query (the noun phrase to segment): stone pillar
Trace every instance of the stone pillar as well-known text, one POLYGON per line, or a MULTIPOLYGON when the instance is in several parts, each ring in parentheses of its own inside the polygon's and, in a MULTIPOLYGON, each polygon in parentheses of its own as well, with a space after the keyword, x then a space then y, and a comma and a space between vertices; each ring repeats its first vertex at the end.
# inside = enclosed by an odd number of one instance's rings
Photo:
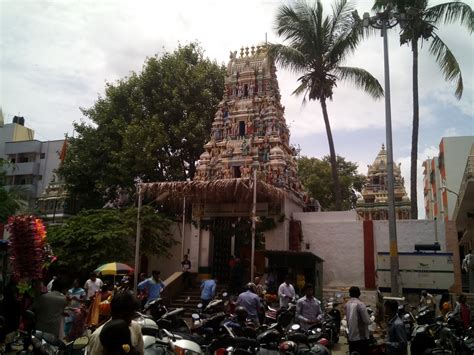
POLYGON ((191 230, 189 238, 189 248, 190 250, 189 255, 189 259, 191 262, 192 267, 191 270, 193 272, 198 272, 199 264, 200 237, 201 231, 200 226, 201 222, 199 218, 196 225, 192 223, 190 230, 191 230))

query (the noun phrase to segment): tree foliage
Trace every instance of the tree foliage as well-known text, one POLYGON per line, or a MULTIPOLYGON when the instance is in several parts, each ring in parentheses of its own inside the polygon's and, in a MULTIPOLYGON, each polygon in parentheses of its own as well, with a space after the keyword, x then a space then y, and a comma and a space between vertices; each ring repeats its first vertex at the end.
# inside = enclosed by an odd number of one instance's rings
MULTIPOLYGON (((133 260, 137 218, 137 208, 128 208, 126 209, 112 209, 84 210, 69 219, 63 224, 48 227, 47 238, 55 254, 58 258, 56 267, 74 271, 78 274, 86 274, 102 264, 109 262, 126 262, 133 260)), ((172 221, 167 217, 148 206, 144 206, 142 212, 142 236, 140 246, 141 253, 145 255, 164 256, 169 257, 169 248, 176 243, 169 233, 169 228, 172 221)))
POLYGON ((281 66, 301 75, 298 79, 299 84, 293 93, 297 95, 304 94, 304 100, 318 100, 321 105, 330 150, 333 194, 335 209, 342 210, 341 188, 338 174, 336 154, 327 110, 326 101, 332 99, 334 89, 339 81, 347 81, 376 98, 380 98, 383 94, 383 90, 377 79, 364 69, 344 66, 345 59, 354 52, 362 37, 362 32, 359 26, 355 26, 355 21, 352 15, 353 7, 347 0, 337 0, 332 8, 332 13, 327 16, 323 16, 323 6, 320 0, 310 3, 303 0, 299 0, 289 5, 282 5, 279 9, 276 19, 276 32, 287 44, 270 44, 269 52, 281 66))
MULTIPOLYGON (((331 173, 330 157, 326 156, 321 159, 315 158, 310 158, 304 156, 298 159, 298 173, 301 181, 304 187, 310 196, 318 200, 324 210, 335 210, 335 204, 333 184, 331 173)), ((357 173, 357 164, 346 160, 343 157, 337 156, 337 166, 341 184, 342 200, 342 205, 344 210, 354 209, 357 198, 354 191, 360 192, 365 182, 365 176, 357 173)))
POLYGON ((13 215, 18 212, 26 209, 28 204, 26 200, 26 194, 23 190, 21 186, 13 186, 8 189, 8 191, 5 187, 6 181, 6 174, 4 169, 9 165, 5 160, 0 158, 0 223, 7 223, 8 217, 13 215))
POLYGON ((181 180, 194 177, 195 163, 202 152, 203 145, 208 138, 214 113, 223 93, 225 68, 205 57, 199 44, 194 43, 180 47, 172 53, 167 53, 147 59, 140 73, 133 73, 115 83, 107 83, 104 96, 99 98, 92 108, 81 110, 89 121, 75 124, 76 137, 70 138, 66 159, 59 172, 64 176, 73 197, 79 200, 83 208, 93 208, 102 207, 106 201, 116 198, 118 191, 130 190, 134 186, 134 181, 138 176, 144 181, 158 181, 181 180))

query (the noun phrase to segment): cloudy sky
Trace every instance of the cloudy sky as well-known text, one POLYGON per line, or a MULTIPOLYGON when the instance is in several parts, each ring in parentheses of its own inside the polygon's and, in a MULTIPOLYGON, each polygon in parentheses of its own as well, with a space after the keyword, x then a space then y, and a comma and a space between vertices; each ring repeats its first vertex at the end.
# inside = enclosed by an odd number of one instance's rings
MULTIPOLYGON (((146 57, 174 50, 178 44, 198 40, 209 58, 226 64, 230 51, 264 42, 266 33, 269 41, 278 42, 274 29, 274 16, 282 0, 214 0, 184 1, 66 0, 45 1, 41 0, 0 0, 0 105, 7 121, 19 114, 25 117, 28 126, 36 130, 36 138, 42 140, 59 139, 72 131, 72 122, 82 120, 79 107, 90 107, 103 92, 105 81, 112 82, 127 75, 130 71, 139 71, 146 57)), ((420 121, 419 159, 436 155, 441 136, 474 135, 473 104, 473 41, 466 31, 454 24, 439 29, 439 34, 449 46, 460 63, 464 80, 464 94, 460 102, 454 98, 454 85, 444 82, 433 57, 429 55, 427 44, 421 49, 419 70, 420 84, 420 121)), ((372 162, 385 138, 384 102, 374 100, 350 86, 340 84, 328 106, 337 153, 359 164, 361 173, 366 173, 366 165, 372 162)), ((390 53, 394 158, 401 163, 409 191, 409 162, 411 139, 411 52, 408 47, 400 47, 395 30, 389 39, 390 53)), ((320 107, 317 102, 301 106, 301 98, 290 95, 296 86, 296 78, 281 69, 278 74, 283 103, 286 107, 286 119, 292 132, 291 143, 300 146, 302 155, 321 157, 329 152, 320 107)), ((358 66, 368 70, 383 84, 382 37, 375 36, 361 44, 357 53, 347 60, 347 65, 358 66)), ((372 1, 360 0, 354 4, 361 14, 371 8, 372 1)), ((422 191, 419 187, 420 209, 422 213, 422 191)), ((324 0, 325 8, 329 10, 330 1, 324 0)), ((431 0, 432 5, 441 1, 431 0)), ((473 0, 466 0, 471 6, 473 0)))

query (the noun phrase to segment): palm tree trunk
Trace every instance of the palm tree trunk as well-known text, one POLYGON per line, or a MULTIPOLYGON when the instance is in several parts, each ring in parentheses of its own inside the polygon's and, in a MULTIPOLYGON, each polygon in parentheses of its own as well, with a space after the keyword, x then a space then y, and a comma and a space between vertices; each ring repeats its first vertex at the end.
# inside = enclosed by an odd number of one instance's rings
POLYGON ((332 177, 334 188, 335 204, 335 208, 338 212, 342 210, 341 188, 340 184, 338 171, 337 166, 337 161, 332 134, 329 121, 326 104, 324 98, 320 99, 326 130, 330 152, 331 167, 332 173, 332 177))
POLYGON ((417 44, 418 40, 416 38, 412 40, 413 62, 413 118, 412 137, 411 160, 410 188, 411 210, 411 219, 418 219, 417 196, 417 173, 418 151, 419 120, 419 107, 418 84, 418 49, 417 44))

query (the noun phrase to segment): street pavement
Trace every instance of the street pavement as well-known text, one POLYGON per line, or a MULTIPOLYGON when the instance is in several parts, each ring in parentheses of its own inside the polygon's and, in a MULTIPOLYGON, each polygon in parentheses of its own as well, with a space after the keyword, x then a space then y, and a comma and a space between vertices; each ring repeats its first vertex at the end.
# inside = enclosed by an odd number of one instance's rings
POLYGON ((337 345, 336 343, 332 350, 332 355, 346 355, 348 352, 348 346, 346 337, 342 336, 341 336, 339 341, 337 345))

